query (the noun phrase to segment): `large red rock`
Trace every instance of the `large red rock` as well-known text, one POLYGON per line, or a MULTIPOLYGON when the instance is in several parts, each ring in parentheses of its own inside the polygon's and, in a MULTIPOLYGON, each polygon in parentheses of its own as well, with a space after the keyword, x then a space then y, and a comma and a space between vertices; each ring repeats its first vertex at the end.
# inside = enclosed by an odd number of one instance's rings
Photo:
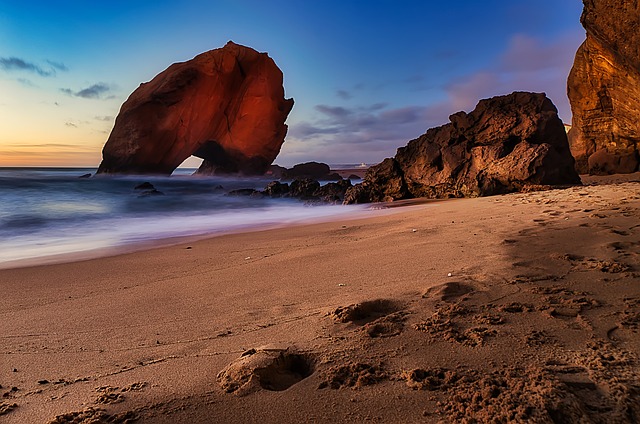
POLYGON ((140 173, 169 174, 187 158, 194 155, 204 159, 201 171, 209 173, 228 173, 263 174, 278 154, 287 132, 285 121, 293 106, 293 99, 284 99, 283 74, 268 55, 229 41, 224 47, 203 53, 186 62, 174 64, 147 83, 141 84, 123 104, 112 131, 103 149, 103 159, 97 173, 140 173))
POLYGON ((640 163, 640 5, 637 1, 621 0, 583 0, 584 6, 581 21, 587 33, 586 40, 577 51, 574 63, 568 79, 568 94, 573 115, 569 139, 571 150, 576 159, 579 172, 595 174, 628 173, 638 171, 640 163))
POLYGON ((399 148, 394 158, 388 158, 368 170, 362 183, 348 189, 345 195, 345 203, 359 203, 387 201, 419 197, 436 198, 485 196, 526 190, 533 186, 547 186, 580 184, 580 179, 574 168, 574 160, 570 152, 564 126, 557 114, 557 109, 544 93, 515 92, 509 95, 482 100, 471 113, 459 112, 450 117, 450 123, 430 130, 404 147, 399 148))

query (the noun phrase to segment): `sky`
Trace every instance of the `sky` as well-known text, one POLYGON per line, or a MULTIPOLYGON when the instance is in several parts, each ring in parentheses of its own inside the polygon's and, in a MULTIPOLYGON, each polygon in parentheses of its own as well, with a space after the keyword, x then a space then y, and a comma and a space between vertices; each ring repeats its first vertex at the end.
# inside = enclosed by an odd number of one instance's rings
MULTIPOLYGON (((173 63, 188 60, 200 53, 223 46, 229 40, 269 53, 283 72, 286 97, 294 97, 295 105, 287 120, 289 131, 276 163, 285 166, 313 160, 334 164, 377 163, 428 129, 447 123, 450 113, 472 110, 480 99, 520 91, 546 92, 556 105, 564 122, 571 123, 571 113, 566 94, 566 81, 576 50, 586 35, 579 21, 583 3, 578 0, 453 0, 449 1, 351 0, 193 0, 117 0, 106 2, 0 0, 0 166, 63 166, 96 167, 121 105, 139 84, 150 80, 173 63)), ((183 166, 197 166, 200 161, 192 157, 183 166)))

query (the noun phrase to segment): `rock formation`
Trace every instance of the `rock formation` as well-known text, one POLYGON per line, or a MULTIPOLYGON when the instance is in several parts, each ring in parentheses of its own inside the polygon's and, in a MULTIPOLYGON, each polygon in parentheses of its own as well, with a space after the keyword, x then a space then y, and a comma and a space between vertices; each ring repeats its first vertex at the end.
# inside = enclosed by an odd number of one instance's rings
POLYGON ((321 185, 319 181, 308 178, 294 179, 290 184, 274 181, 270 182, 263 191, 248 188, 233 190, 226 194, 233 196, 265 197, 277 198, 294 198, 303 200, 309 203, 323 203, 338 204, 343 202, 347 190, 352 187, 350 179, 341 179, 335 182, 331 182, 321 185))
POLYGON ((451 122, 441 127, 430 129, 423 135, 400 148, 394 158, 388 158, 368 170, 362 183, 350 188, 345 195, 345 203, 360 203, 395 200, 417 197, 439 198, 484 196, 512 192, 538 185, 563 185, 580 184, 580 179, 575 170, 564 127, 551 100, 544 94, 516 92, 509 95, 482 100, 471 113, 459 112, 450 117, 451 122))
POLYGON ((229 42, 222 48, 203 53, 186 62, 174 64, 147 83, 141 84, 123 104, 112 131, 103 149, 103 160, 99 168, 98 173, 142 173, 169 174, 187 158, 194 155, 205 159, 200 170, 207 173, 228 173, 263 174, 280 151, 288 127, 284 123, 293 106, 293 99, 284 99, 283 74, 267 53, 260 53, 250 48, 229 42))
POLYGON ((640 158, 640 3, 624 0, 583 0, 584 8, 581 21, 587 33, 586 40, 577 51, 573 67, 568 78, 568 94, 573 115, 572 128, 569 133, 569 142, 580 173, 604 174, 611 173, 630 173, 638 170, 640 158))

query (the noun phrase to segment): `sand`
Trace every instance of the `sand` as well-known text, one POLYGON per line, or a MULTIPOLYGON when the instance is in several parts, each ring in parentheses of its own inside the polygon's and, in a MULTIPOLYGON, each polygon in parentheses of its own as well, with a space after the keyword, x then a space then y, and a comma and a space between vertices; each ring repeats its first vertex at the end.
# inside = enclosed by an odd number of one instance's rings
POLYGON ((0 421, 13 423, 146 422, 152 423, 447 422, 570 422, 623 423, 640 421, 640 174, 613 179, 586 179, 590 185, 558 190, 423 204, 372 213, 372 217, 231 235, 100 259, 0 271, 0 421))

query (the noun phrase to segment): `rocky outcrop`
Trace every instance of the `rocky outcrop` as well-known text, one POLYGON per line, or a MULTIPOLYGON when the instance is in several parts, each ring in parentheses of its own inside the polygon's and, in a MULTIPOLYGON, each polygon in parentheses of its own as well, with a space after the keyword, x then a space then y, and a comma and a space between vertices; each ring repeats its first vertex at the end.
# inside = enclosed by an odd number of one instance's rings
POLYGON ((428 130, 425 134, 398 149, 396 156, 370 168, 361 183, 348 190, 345 196, 345 203, 360 203, 397 200, 418 197, 436 198, 485 196, 522 190, 532 186, 580 184, 580 180, 575 170, 564 127, 551 100, 542 93, 515 92, 509 95, 482 100, 471 113, 459 112, 451 116, 449 124, 428 130))
POLYGON ((265 197, 278 198, 293 198, 302 200, 312 204, 322 203, 337 204, 343 203, 346 191, 353 186, 349 179, 341 179, 335 182, 331 182, 321 185, 319 181, 308 178, 294 179, 290 184, 277 181, 270 182, 263 191, 247 188, 230 191, 227 195, 234 196, 265 197))
POLYGON ((603 174, 636 172, 640 167, 640 5, 636 2, 615 0, 583 0, 584 8, 581 21, 587 32, 586 40, 577 51, 574 63, 568 79, 568 94, 573 115, 572 128, 569 133, 569 142, 580 173, 603 174))
POLYGON ((265 174, 265 176, 285 180, 306 179, 304 178, 329 181, 337 181, 343 179, 338 173, 332 172, 328 164, 313 161, 294 165, 292 168, 286 168, 276 165, 271 165, 265 174))
POLYGON ((174 64, 147 83, 141 84, 123 104, 112 131, 103 149, 103 160, 99 168, 98 173, 140 173, 169 174, 187 158, 194 155, 204 159, 200 173, 230 173, 263 174, 278 154, 288 129, 284 123, 293 106, 293 99, 284 99, 283 74, 267 53, 260 53, 250 48, 229 42, 222 48, 203 53, 186 62, 174 64))

